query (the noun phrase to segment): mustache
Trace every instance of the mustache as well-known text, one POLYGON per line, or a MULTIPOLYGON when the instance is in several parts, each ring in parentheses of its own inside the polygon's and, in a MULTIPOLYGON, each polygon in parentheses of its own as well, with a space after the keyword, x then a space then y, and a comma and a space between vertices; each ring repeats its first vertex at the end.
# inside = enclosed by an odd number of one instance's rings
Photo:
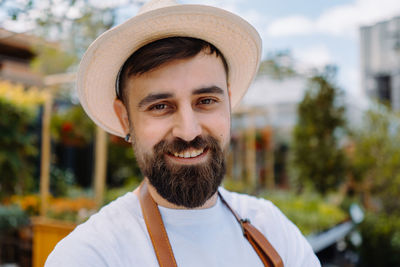
POLYGON ((154 152, 159 153, 168 153, 172 154, 175 153, 179 153, 189 149, 190 148, 195 149, 199 149, 214 148, 218 145, 218 141, 210 136, 208 137, 197 136, 196 138, 188 142, 184 140, 179 138, 175 138, 174 140, 170 141, 163 140, 158 143, 154 146, 154 152))

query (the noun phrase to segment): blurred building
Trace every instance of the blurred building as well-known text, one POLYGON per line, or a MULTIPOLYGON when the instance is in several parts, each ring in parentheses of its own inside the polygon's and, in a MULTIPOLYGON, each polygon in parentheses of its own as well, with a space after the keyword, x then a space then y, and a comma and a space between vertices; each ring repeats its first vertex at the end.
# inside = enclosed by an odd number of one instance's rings
MULTIPOLYGON (((309 78, 313 73, 304 73, 280 79, 272 78, 267 75, 259 75, 254 81, 238 107, 234 111, 232 119, 232 138, 231 142, 232 160, 232 177, 255 177, 252 179, 259 179, 256 183, 263 185, 273 184, 285 188, 288 184, 287 173, 286 169, 290 145, 292 137, 292 131, 297 122, 298 114, 298 105, 303 99, 306 91, 309 87, 309 78)), ((358 125, 362 120, 363 112, 368 108, 369 102, 363 97, 355 97, 350 94, 346 94, 339 100, 345 105, 346 111, 345 116, 350 125, 358 125)))
POLYGON ((34 51, 34 46, 40 41, 39 38, 29 35, 13 32, 0 28, 0 79, 6 80, 17 83, 21 83, 27 86, 39 86, 43 85, 43 80, 41 76, 33 71, 30 65, 31 61, 36 55, 34 51))
POLYGON ((273 78, 267 75, 260 75, 254 81, 238 107, 234 111, 232 119, 231 153, 228 159, 228 177, 232 177, 235 180, 245 179, 249 184, 259 188, 267 188, 271 189, 277 186, 283 188, 287 188, 289 183, 286 168, 288 145, 290 141, 290 133, 297 120, 297 105, 303 98, 306 88, 307 79, 305 76, 295 75, 281 79, 273 78))
POLYGON ((307 76, 297 76, 280 79, 273 79, 267 76, 259 76, 252 84, 244 97, 238 110, 257 110, 258 117, 256 116, 255 121, 256 127, 263 127, 268 125, 283 132, 290 132, 292 128, 296 123, 297 117, 297 107, 299 102, 303 99, 307 85, 307 76))
POLYGON ((373 98, 377 98, 391 105, 396 110, 400 110, 400 16, 387 21, 383 21, 371 26, 361 27, 360 32, 361 72, 361 83, 363 89, 367 95, 373 98))

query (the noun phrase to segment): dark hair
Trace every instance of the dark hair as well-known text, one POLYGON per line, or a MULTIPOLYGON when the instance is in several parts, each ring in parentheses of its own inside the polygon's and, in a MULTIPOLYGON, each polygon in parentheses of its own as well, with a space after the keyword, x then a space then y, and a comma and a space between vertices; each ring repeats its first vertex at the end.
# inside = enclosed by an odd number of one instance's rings
POLYGON ((215 54, 221 58, 228 80, 228 65, 222 53, 213 45, 203 40, 189 37, 170 37, 155 41, 144 46, 137 50, 126 60, 121 69, 116 84, 116 90, 117 98, 121 99, 126 104, 127 95, 124 89, 126 86, 126 82, 129 77, 133 75, 140 75, 150 71, 168 62, 179 59, 187 59, 196 56, 199 52, 203 51, 210 55, 215 54))

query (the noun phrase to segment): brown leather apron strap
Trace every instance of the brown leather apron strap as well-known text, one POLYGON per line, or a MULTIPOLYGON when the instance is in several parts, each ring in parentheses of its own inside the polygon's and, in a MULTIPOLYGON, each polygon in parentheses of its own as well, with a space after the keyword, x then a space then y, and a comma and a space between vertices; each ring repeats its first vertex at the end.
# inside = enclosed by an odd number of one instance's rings
POLYGON ((253 247, 265 266, 270 267, 283 267, 283 262, 281 258, 277 252, 262 233, 249 222, 251 221, 247 219, 243 219, 232 209, 219 192, 218 193, 221 200, 228 208, 232 213, 240 225, 242 229, 244 235, 253 247))
POLYGON ((143 182, 140 187, 139 192, 139 199, 144 219, 157 257, 158 262, 161 267, 175 267, 177 266, 170 243, 157 205, 151 196, 147 188, 147 183, 143 182))
MULTIPOLYGON (((151 240, 154 249, 160 266, 163 267, 175 267, 177 266, 169 240, 157 205, 149 193, 147 183, 143 182, 140 187, 139 192, 139 199, 143 215, 151 240)), ((219 192, 218 193, 220 198, 236 218, 240 225, 246 238, 250 243, 266 267, 283 267, 283 262, 279 255, 265 237, 252 225, 248 219, 241 219, 239 215, 230 207, 219 192)))

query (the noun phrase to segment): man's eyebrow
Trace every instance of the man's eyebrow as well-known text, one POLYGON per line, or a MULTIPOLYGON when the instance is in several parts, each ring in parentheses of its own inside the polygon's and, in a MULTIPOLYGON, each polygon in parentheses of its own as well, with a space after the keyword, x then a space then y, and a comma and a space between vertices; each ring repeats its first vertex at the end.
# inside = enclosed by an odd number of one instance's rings
POLYGON ((169 93, 157 93, 155 94, 150 94, 148 95, 144 98, 138 103, 138 107, 140 108, 151 103, 155 101, 169 98, 173 97, 173 94, 169 93))
POLYGON ((211 86, 209 87, 200 88, 195 90, 194 90, 192 94, 195 95, 211 93, 212 94, 224 94, 224 90, 217 86, 211 86))

